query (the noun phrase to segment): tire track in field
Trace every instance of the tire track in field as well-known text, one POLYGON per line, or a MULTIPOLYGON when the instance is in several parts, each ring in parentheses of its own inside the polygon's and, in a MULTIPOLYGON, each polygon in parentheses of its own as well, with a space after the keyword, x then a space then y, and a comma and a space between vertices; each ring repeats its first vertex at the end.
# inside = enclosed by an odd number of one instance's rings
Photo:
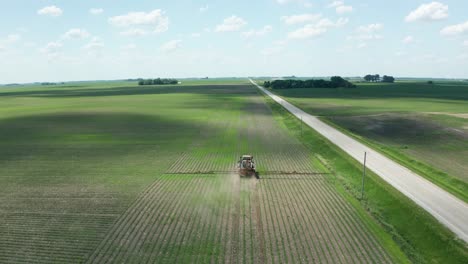
POLYGON ((253 179, 252 184, 252 193, 253 201, 251 198, 250 203, 254 205, 252 205, 252 212, 253 224, 256 240, 252 241, 253 244, 258 246, 253 248, 258 248, 259 251, 253 253, 258 257, 254 261, 254 263, 266 263, 266 244, 265 240, 263 222, 261 214, 260 200, 260 196, 259 191, 257 187, 257 181, 253 179))
POLYGON ((238 261, 240 242, 239 224, 240 218, 240 179, 236 176, 235 183, 232 188, 233 196, 233 207, 231 215, 231 244, 230 256, 229 257, 231 263, 238 263, 238 261))

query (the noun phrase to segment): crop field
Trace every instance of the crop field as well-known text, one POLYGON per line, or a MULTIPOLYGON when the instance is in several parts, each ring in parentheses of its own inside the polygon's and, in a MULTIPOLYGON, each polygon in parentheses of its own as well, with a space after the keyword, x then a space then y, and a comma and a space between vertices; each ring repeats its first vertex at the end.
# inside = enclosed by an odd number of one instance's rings
POLYGON ((0 263, 154 263, 209 263, 218 262, 241 263, 299 263, 392 263, 394 259, 374 229, 369 226, 370 216, 361 213, 338 192, 333 185, 334 177, 323 165, 319 158, 311 152, 275 118, 261 95, 251 85, 187 85, 168 87, 81 84, 71 87, 19 87, 0 90, 0 263), (238 156, 249 153, 254 155, 261 179, 239 178, 235 170, 238 156))
POLYGON ((468 118, 468 82, 437 82, 433 85, 425 83, 403 82, 394 84, 359 84, 357 89, 342 90, 324 89, 296 89, 275 91, 311 114, 320 116, 326 121, 337 126, 368 144, 375 147, 404 165, 409 167, 466 201, 468 200, 468 166, 468 118))

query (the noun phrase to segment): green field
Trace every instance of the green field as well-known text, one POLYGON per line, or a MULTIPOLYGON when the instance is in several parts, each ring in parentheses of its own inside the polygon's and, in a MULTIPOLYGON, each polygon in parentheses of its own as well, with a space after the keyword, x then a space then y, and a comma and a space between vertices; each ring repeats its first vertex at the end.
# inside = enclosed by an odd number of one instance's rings
POLYGON ((404 165, 425 176, 432 181, 466 201, 468 201, 468 95, 468 82, 450 82, 437 82, 433 85, 421 82, 404 82, 392 84, 359 84, 357 89, 302 89, 278 90, 274 91, 288 100, 311 114, 319 116, 325 121, 332 125, 381 151, 404 165))
POLYGON ((269 262, 386 263, 407 261, 399 247, 378 223, 348 196, 336 187, 336 178, 320 155, 306 147, 286 126, 253 86, 212 84, 140 87, 126 83, 83 83, 74 85, 1 88, 0 93, 0 187, 0 263, 46 263, 161 262, 174 263, 243 262, 256 263, 269 262), (261 179, 240 179, 234 169, 238 155, 252 153, 256 159, 261 179))

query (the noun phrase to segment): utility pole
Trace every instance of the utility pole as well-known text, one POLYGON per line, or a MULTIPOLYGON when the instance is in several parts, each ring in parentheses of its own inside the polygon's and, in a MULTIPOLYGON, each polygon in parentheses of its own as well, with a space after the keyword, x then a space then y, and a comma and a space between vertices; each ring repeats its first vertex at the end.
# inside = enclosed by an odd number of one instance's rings
POLYGON ((361 196, 361 200, 363 199, 364 193, 364 183, 366 171, 366 153, 365 151, 364 156, 363 170, 362 183, 361 196))

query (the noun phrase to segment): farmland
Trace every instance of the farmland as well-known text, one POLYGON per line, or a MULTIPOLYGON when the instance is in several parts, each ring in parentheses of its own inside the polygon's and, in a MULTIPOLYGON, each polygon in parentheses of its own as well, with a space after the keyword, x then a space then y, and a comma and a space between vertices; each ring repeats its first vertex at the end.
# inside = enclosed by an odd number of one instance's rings
POLYGON ((461 82, 444 82, 440 81, 432 85, 421 82, 404 82, 393 84, 359 84, 357 89, 341 90, 321 89, 295 89, 276 91, 281 95, 285 96, 288 100, 311 114, 319 116, 325 121, 377 149, 420 174, 466 201, 468 188, 467 159, 468 155, 467 151, 468 121, 466 117, 468 93, 468 84, 461 82))
POLYGON ((234 82, 228 86, 206 81, 201 85, 189 83, 172 87, 132 86, 127 83, 105 84, 94 83, 51 87, 19 87, 0 90, 0 185, 2 189, 0 211, 0 262, 10 263, 25 262, 49 263, 78 262, 96 263, 119 262, 227 262, 258 263, 262 262, 385 263, 406 261, 397 247, 371 217, 334 187, 335 177, 321 157, 312 152, 274 116, 271 110, 253 86, 234 82), (239 178, 235 171, 237 157, 246 153, 254 154, 261 179, 239 178))

